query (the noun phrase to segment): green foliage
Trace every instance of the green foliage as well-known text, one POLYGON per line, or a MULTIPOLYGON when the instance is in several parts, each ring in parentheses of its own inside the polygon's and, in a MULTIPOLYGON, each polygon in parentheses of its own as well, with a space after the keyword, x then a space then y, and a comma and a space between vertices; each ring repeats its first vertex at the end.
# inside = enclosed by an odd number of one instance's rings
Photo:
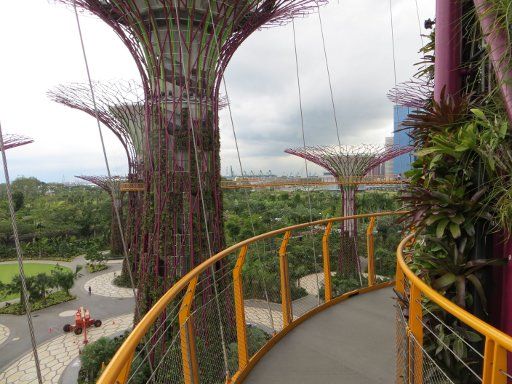
MULTIPOLYGON (((367 279, 362 279, 363 285, 361 283, 357 278, 352 277, 348 277, 333 275, 331 279, 332 293, 333 297, 341 296, 343 294, 354 290, 359 289, 364 286, 367 286, 367 279)), ((324 298, 325 294, 325 286, 322 284, 319 291, 320 297, 324 298)))
POLYGON ((78 382, 79 384, 86 383, 94 383, 99 376, 103 364, 107 365, 117 350, 124 341, 128 333, 127 331, 124 335, 112 338, 102 337, 84 347, 80 356, 81 366, 79 373, 78 382))
POLYGON ((456 104, 452 103, 435 105, 432 111, 425 111, 413 116, 417 124, 413 135, 422 145, 422 149, 418 151, 414 167, 409 173, 411 184, 403 199, 411 210, 412 225, 423 231, 424 237, 415 248, 415 269, 427 274, 435 287, 446 293, 450 287, 455 286, 455 301, 462 307, 466 307, 466 282, 472 283, 484 303, 486 302, 482 286, 476 273, 479 269, 498 263, 498 261, 480 260, 470 260, 470 256, 475 244, 476 227, 480 226, 489 230, 499 225, 495 209, 500 193, 497 187, 500 183, 504 169, 500 166, 503 162, 499 155, 499 149, 510 144, 507 123, 498 118, 488 119, 480 109, 472 109, 464 115, 464 108, 469 109, 467 103, 456 104))
MULTIPOLYGON (((258 328, 254 326, 249 326, 246 328, 247 334, 247 339, 248 353, 250 357, 254 356, 270 339, 271 335, 258 328)), ((228 345, 228 366, 231 373, 238 371, 238 342, 233 342, 228 345)))
MULTIPOLYGON (((101 189, 84 186, 68 186, 60 184, 49 184, 41 182, 34 178, 18 178, 13 183, 13 195, 24 255, 30 258, 48 258, 52 257, 69 258, 84 253, 92 243, 101 245, 105 247, 108 242, 110 230, 110 198, 101 189)), ((6 198, 6 191, 4 183, 0 187, 0 260, 15 257, 12 231, 6 198)))
POLYGON ((113 284, 119 287, 128 288, 132 288, 131 282, 129 277, 128 273, 124 274, 120 274, 116 276, 113 280, 113 284))
POLYGON ((102 264, 88 263, 86 267, 88 272, 90 273, 94 273, 108 269, 108 265, 104 264, 102 264))
MULTIPOLYGON (((480 259, 475 256, 476 243, 484 240, 477 237, 477 230, 484 235, 496 230, 511 229, 512 211, 506 208, 512 205, 510 192, 511 182, 509 176, 512 171, 511 135, 505 118, 495 111, 474 108, 468 98, 456 103, 449 99, 439 104, 434 102, 431 108, 410 115, 410 120, 405 124, 413 127, 412 136, 418 148, 412 170, 408 174, 411 183, 403 197, 406 207, 411 210, 410 224, 418 230, 417 240, 412 249, 411 268, 440 292, 463 308, 469 308, 479 302, 481 312, 486 313, 487 305, 486 292, 481 280, 481 271, 490 266, 502 264, 502 259, 480 259)), ((466 367, 438 342, 439 337, 467 364, 472 364, 476 357, 473 351, 467 349, 463 341, 451 334, 444 334, 445 330, 435 317, 427 315, 426 320, 436 332, 436 337, 426 334, 425 345, 437 362, 459 382, 470 382, 465 377, 466 367)), ((480 349, 480 344, 467 328, 452 317, 448 316, 443 321, 452 324, 464 340, 480 349)), ((438 318, 446 314, 435 306, 432 311, 438 318)))
MULTIPOLYGON (((76 297, 62 290, 50 293, 44 298, 31 302, 31 311, 33 312, 55 305, 75 299, 76 297)), ((21 315, 25 314, 25 309, 23 303, 18 303, 16 304, 11 304, 0 309, 0 314, 4 314, 21 315)))
POLYGON ((100 248, 97 244, 89 248, 86 252, 85 258, 87 261, 87 270, 91 273, 93 273, 107 269, 108 267, 106 264, 107 258, 106 254, 100 250, 100 248))
POLYGON ((52 273, 53 276, 57 285, 63 289, 69 295, 69 290, 73 287, 75 279, 81 276, 80 272, 83 267, 80 265, 75 266, 75 273, 68 270, 61 268, 53 270, 52 273))
POLYGON ((24 203, 24 196, 22 192, 18 191, 14 191, 12 195, 13 200, 14 204, 14 209, 16 212, 20 210, 23 207, 24 203))

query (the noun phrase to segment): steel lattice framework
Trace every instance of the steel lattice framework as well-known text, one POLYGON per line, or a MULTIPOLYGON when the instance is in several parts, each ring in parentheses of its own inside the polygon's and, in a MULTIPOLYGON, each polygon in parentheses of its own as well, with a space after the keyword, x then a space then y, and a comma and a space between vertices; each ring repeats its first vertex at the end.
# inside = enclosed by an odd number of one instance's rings
MULTIPOLYGON (((326 170, 338 180, 342 196, 342 216, 351 216, 356 214, 356 197, 357 185, 354 181, 359 180, 379 165, 398 156, 411 151, 413 147, 366 145, 350 146, 346 145, 338 146, 311 146, 285 150, 285 152, 303 158, 320 166, 326 170)), ((357 220, 345 220, 341 227, 342 245, 338 260, 338 272, 348 275, 361 273, 359 259, 357 253, 357 220)))
POLYGON ((107 176, 89 176, 81 175, 75 177, 96 185, 108 193, 111 199, 111 250, 114 255, 123 255, 123 247, 114 207, 117 205, 120 214, 121 216, 123 211, 122 196, 120 190, 120 184, 125 180, 118 176, 109 177, 107 176))
POLYGON ((224 71, 234 52, 247 37, 262 26, 279 25, 317 9, 326 0, 250 0, 246 1, 180 0, 140 0, 128 1, 106 0, 58 0, 63 3, 81 8, 98 16, 114 30, 132 54, 140 74, 144 97, 145 147, 143 161, 144 201, 142 213, 144 223, 141 233, 138 303, 143 314, 179 277, 206 258, 223 248, 222 197, 220 182, 219 130, 218 126, 219 90, 224 71))
POLYGON ((99 120, 119 139, 126 152, 128 163, 128 175, 136 175, 140 170, 144 145, 144 97, 141 86, 134 81, 117 81, 115 82, 93 82, 96 106, 96 110, 89 85, 80 83, 62 84, 47 93, 48 97, 56 102, 84 112, 95 118, 97 110, 99 120))
POLYGON ((394 103, 403 106, 415 109, 423 109, 427 107, 432 100, 434 89, 433 83, 422 78, 417 79, 412 79, 406 82, 399 84, 390 90, 387 95, 388 99, 394 103))
POLYGON ((32 143, 33 143, 33 139, 21 135, 13 134, 4 134, 3 136, 4 148, 6 150, 17 147, 32 143))

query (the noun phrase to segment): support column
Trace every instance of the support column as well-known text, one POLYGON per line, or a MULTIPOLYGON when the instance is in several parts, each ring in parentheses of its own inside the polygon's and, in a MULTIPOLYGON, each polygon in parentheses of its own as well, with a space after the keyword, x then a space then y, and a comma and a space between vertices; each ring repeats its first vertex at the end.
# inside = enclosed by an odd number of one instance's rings
POLYGON ((460 93, 461 83, 460 71, 461 59, 461 24, 462 12, 460 0, 437 0, 436 5, 435 51, 435 69, 434 92, 434 100, 439 103, 444 89, 444 96, 456 96, 460 93))

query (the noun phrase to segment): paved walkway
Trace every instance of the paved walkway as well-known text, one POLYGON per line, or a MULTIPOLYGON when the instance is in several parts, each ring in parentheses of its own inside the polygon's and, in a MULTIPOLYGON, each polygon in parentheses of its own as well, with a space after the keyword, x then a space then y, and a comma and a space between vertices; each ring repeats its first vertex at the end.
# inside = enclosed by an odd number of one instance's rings
MULTIPOLYGON (((79 354, 79 349, 83 348, 83 335, 78 336, 73 333, 67 333, 37 347, 40 365, 44 383, 58 383, 61 375, 65 369, 79 354)), ((0 373, 0 383, 11 384, 28 384, 37 383, 37 379, 33 354, 30 352, 12 364, 0 373)), ((98 328, 89 328, 87 335, 90 343, 104 336, 110 336, 132 327, 133 313, 128 314, 104 320, 103 325, 98 328)))
MULTIPOLYGON (((89 274, 85 268, 80 272, 84 275, 77 280, 71 291, 78 299, 32 313, 37 345, 40 346, 56 338, 60 340, 63 335, 62 328, 64 324, 73 322, 73 314, 79 306, 85 306, 91 310, 91 315, 104 321, 109 318, 117 317, 133 313, 134 303, 133 296, 126 298, 112 296, 108 297, 95 295, 89 296, 84 286, 87 281, 106 273, 89 274)), ((31 347, 25 316, 0 315, 0 323, 10 329, 9 337, 0 345, 0 370, 1 374, 20 361, 30 351, 31 347)), ((121 261, 115 261, 109 264, 109 269, 106 274, 120 273, 122 266, 121 261)), ((73 269, 76 264, 86 264, 79 258, 68 265, 73 269)), ((0 384, 5 382, 0 376, 0 384)), ((64 262, 62 265, 68 266, 64 262)))
POLYGON ((114 285, 112 281, 121 272, 111 272, 102 274, 91 279, 87 281, 84 285, 84 290, 88 291, 88 288, 91 287, 92 294, 106 297, 129 298, 133 298, 133 290, 130 288, 125 288, 119 287, 114 285))
POLYGON ((6 341, 9 336, 10 332, 9 328, 1 324, 0 325, 0 345, 5 341, 6 341))
POLYGON ((349 384, 390 383, 395 382, 395 357, 393 352, 395 344, 395 317, 393 291, 389 288, 353 297, 320 313, 306 321, 288 334, 265 355, 245 380, 247 384, 335 384, 345 383, 349 384))

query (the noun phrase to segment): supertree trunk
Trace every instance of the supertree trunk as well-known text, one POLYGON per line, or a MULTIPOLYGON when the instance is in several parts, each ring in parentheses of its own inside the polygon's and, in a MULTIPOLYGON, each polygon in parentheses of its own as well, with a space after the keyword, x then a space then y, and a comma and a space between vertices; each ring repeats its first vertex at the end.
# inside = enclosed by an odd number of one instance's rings
POLYGON ((130 51, 140 72, 145 99, 144 106, 145 141, 144 145, 143 172, 144 190, 138 272, 139 288, 137 300, 140 314, 145 313, 164 292, 187 271, 221 249, 224 244, 222 217, 222 195, 220 185, 219 129, 218 123, 219 87, 226 66, 239 45, 253 32, 264 24, 270 22, 278 24, 317 8, 319 2, 311 0, 217 1, 183 0, 125 1, 103 0, 60 0, 69 4, 74 4, 99 16, 114 29, 130 51))
MULTIPOLYGON (((345 277, 359 277, 361 272, 357 249, 357 220, 355 219, 341 221, 340 226, 341 245, 338 258, 338 266, 337 264, 338 273, 345 277)), ((353 186, 341 185, 342 205, 341 216, 352 216, 356 214, 355 199, 356 190, 357 188, 353 186)))
POLYGON ((123 248, 122 239, 117 219, 116 215, 115 206, 118 208, 121 221, 123 220, 122 215, 122 199, 115 197, 112 198, 111 217, 111 254, 116 256, 123 255, 123 248))

